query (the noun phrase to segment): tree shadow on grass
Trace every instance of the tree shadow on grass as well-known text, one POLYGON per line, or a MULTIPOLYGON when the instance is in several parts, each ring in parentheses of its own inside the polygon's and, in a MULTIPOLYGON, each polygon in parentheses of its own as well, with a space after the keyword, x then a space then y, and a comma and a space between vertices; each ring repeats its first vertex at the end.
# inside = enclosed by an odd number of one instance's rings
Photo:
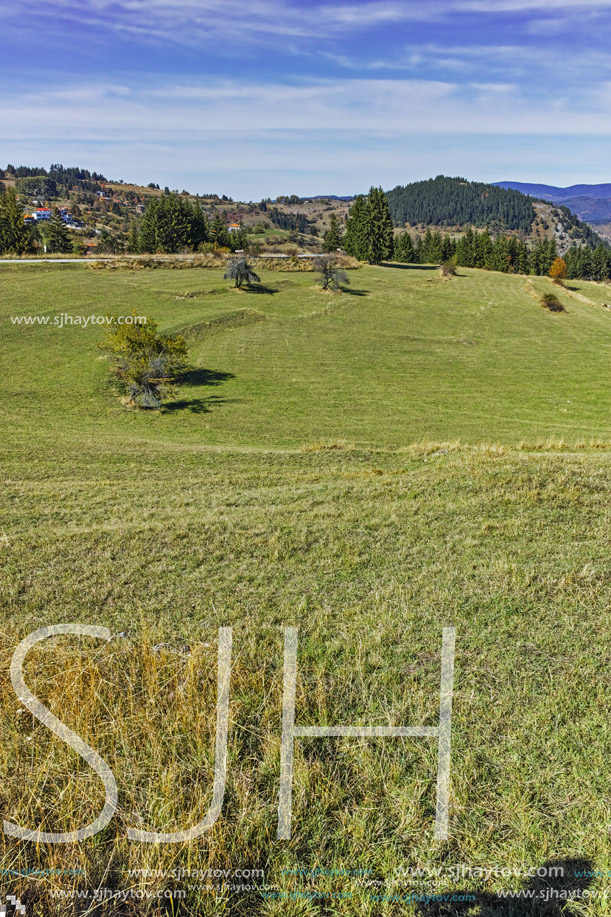
POLYGON ((273 288, 261 283, 253 283, 252 285, 246 286, 240 288, 243 292, 255 294, 259 294, 274 295, 279 292, 277 289, 273 288))
MULTIPOLYGON (((571 902, 590 900, 584 894, 592 883, 592 878, 586 874, 593 870, 591 861, 581 858, 547 861, 539 871, 546 875, 530 878, 519 891, 505 897, 498 893, 482 892, 452 887, 442 891, 429 893, 430 901, 416 901, 417 914, 422 917, 509 917, 568 917, 571 902)), ((509 878, 506 886, 512 887, 509 878)))
POLYGON ((186 411, 196 414, 203 414, 208 413, 216 406, 229 403, 235 399, 227 399, 220 396, 210 396, 206 398, 180 399, 163 404, 163 413, 174 413, 180 411, 186 411))
POLYGON ((352 296, 366 296, 370 291, 366 290, 354 289, 343 287, 341 289, 342 293, 352 296))
POLYGON ((411 263, 388 262, 381 262, 379 266, 386 268, 404 270, 434 271, 440 270, 438 265, 419 264, 411 263))
MULTIPOLYGON (((177 379, 178 386, 217 386, 230 379, 235 377, 233 373, 213 370, 204 368, 197 368, 184 371, 177 379)), ((184 398, 165 403, 162 410, 166 413, 173 413, 179 411, 187 411, 198 414, 208 413, 213 407, 222 404, 229 403, 229 399, 214 395, 203 398, 184 398)))
POLYGON ((196 368, 184 371, 177 379, 177 384, 182 385, 202 386, 205 385, 215 386, 235 377, 233 373, 219 371, 203 368, 196 368))

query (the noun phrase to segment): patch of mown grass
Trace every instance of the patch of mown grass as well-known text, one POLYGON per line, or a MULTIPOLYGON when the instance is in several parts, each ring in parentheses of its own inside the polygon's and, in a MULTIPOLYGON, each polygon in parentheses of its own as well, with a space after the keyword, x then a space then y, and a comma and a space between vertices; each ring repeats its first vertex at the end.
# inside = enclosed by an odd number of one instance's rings
MULTIPOLYGON (((345 440, 367 447, 402 447, 416 441, 499 442, 515 446, 522 440, 561 438, 568 442, 611 439, 607 395, 611 378, 611 313, 575 300, 560 323, 535 307, 521 277, 464 270, 457 284, 446 284, 434 272, 402 266, 363 267, 357 274, 362 295, 341 297, 340 307, 330 309, 309 273, 261 274, 264 291, 231 295, 220 271, 205 270, 207 296, 200 298, 202 272, 163 270, 89 273, 80 266, 27 266, 1 267, 2 292, 1 319, 12 358, 10 378, 5 379, 7 422, 25 431, 29 428, 141 437, 178 443, 294 448, 305 442, 345 440), (229 374, 212 410, 193 416, 192 412, 167 411, 162 422, 122 410, 105 386, 107 368, 97 352, 98 328, 11 325, 10 314, 128 314, 135 311, 158 320, 163 331, 226 327, 232 333, 208 335, 192 343, 190 357, 194 366, 229 374), (265 315, 265 322, 233 322, 236 313, 265 315), (40 385, 40 362, 44 364, 45 386, 40 385)), ((203 385, 177 396, 205 400, 210 392, 203 385)), ((543 289, 544 278, 532 281, 543 289)))
MULTIPOLYGON (((58 637, 34 650, 26 662, 25 681, 44 703, 106 758, 118 782, 120 809, 101 835, 76 845, 37 845, 0 837, 1 891, 20 892, 32 915, 325 915, 385 917, 419 912, 415 903, 373 900, 371 887, 347 876, 291 877, 286 870, 368 870, 375 881, 396 881, 399 870, 461 864, 519 868, 579 857, 601 871, 610 868, 608 791, 609 717, 610 494, 607 349, 610 315, 577 302, 557 324, 524 291, 523 279, 465 271, 460 284, 446 284, 419 271, 362 268, 367 295, 351 300, 352 308, 310 321, 303 314, 317 299, 310 276, 292 275, 276 295, 255 299, 265 322, 232 325, 236 300, 220 293, 178 300, 165 294, 202 290, 197 272, 86 272, 21 267, 0 274, 8 312, 144 312, 162 320, 165 331, 226 319, 232 330, 208 335, 193 350, 196 376, 183 389, 212 400, 208 414, 126 412, 103 385, 104 364, 97 360, 96 332, 4 325, 15 371, 4 377, 6 430, 2 465, 0 699, 4 756, 0 760, 0 807, 4 817, 24 826, 65 831, 91 821, 103 805, 103 785, 78 757, 22 709, 7 678, 11 654, 20 638, 51 622, 107 625, 116 637, 110 642, 58 637), (293 838, 276 840, 285 625, 299 626, 297 724, 435 725, 439 700, 441 630, 457 627, 449 843, 433 840, 437 745, 430 739, 298 739, 295 751, 293 838), (212 830, 186 845, 147 845, 126 840, 128 826, 173 831, 201 820, 212 800, 217 630, 233 627, 227 785, 222 814, 212 830), (283 891, 351 892, 352 898, 272 899, 255 891, 209 890, 203 869, 264 869, 264 883, 283 891), (57 893, 100 888, 134 891, 128 901, 57 898, 57 893), (32 869, 84 871, 79 875, 25 876, 32 869), (185 899, 157 899, 165 889, 184 889, 185 899)), ((518 877, 450 879, 411 876, 398 889, 426 893, 466 888, 481 897, 525 885, 518 877)), ((588 904, 593 916, 606 914, 602 897, 588 904)), ((519 913, 497 903, 495 914, 519 913)))

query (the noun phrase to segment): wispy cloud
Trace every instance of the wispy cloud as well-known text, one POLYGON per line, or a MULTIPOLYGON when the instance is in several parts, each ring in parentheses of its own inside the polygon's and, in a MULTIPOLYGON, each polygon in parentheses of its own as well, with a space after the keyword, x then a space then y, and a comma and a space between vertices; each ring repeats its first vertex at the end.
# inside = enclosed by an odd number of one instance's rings
POLYGON ((35 136, 55 136, 59 130, 67 136, 108 141, 125 135, 136 138, 206 137, 222 131, 369 131, 408 136, 420 133, 536 135, 561 135, 568 130, 583 135, 611 136, 611 98, 607 83, 571 99, 546 99, 536 104, 510 84, 479 81, 468 87, 449 82, 412 79, 323 79, 293 84, 225 81, 202 84, 174 84, 145 88, 108 84, 57 88, 49 91, 15 93, 0 104, 4 137, 30 139, 35 136))
POLYGON ((430 0, 426 3, 415 0, 367 0, 361 3, 299 3, 288 0, 155 0, 83 0, 77 5, 71 0, 23 0, 18 4, 1 0, 0 11, 4 20, 16 27, 29 15, 44 17, 47 28, 59 27, 66 22, 89 25, 118 34, 131 34, 160 41, 194 44, 206 38, 222 37, 233 42, 271 40, 280 36, 321 41, 382 26, 401 24, 450 21, 458 13, 486 14, 494 17, 509 12, 547 14, 553 22, 566 13, 581 11, 599 12, 611 9, 611 0, 555 0, 552 8, 547 0, 430 0))

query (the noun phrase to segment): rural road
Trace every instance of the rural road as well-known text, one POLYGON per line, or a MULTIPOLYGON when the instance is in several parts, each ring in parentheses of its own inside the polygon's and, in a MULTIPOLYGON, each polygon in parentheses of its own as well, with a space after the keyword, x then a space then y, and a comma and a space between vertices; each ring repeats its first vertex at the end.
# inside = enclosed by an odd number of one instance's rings
POLYGON ((102 261, 107 261, 112 259, 94 258, 89 258, 85 259, 81 258, 70 258, 46 259, 42 258, 38 259, 0 259, 0 265, 5 264, 34 264, 75 263, 83 263, 83 264, 102 261))
MULTIPOLYGON (((5 264, 60 264, 71 263, 86 264, 96 262, 111 262, 116 259, 108 258, 61 258, 47 259, 43 258, 21 259, 17 258, 13 259, 6 259, 0 258, 0 265, 5 264)), ((282 259, 290 257, 285 254, 269 254, 265 255, 252 256, 257 258, 282 259)), ((296 256, 304 259, 320 257, 316 254, 307 253, 296 256)))

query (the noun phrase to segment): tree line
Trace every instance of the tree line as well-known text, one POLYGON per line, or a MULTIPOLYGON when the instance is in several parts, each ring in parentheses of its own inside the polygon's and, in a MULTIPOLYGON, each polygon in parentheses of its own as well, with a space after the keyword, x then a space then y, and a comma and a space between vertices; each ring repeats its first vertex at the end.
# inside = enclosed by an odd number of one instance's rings
MULTIPOLYGON (((494 236, 487 229, 480 232, 470 226, 460 238, 452 239, 450 235, 428 229, 424 236, 414 237, 408 231, 395 235, 388 197, 381 188, 372 188, 368 196, 358 196, 351 207, 344 232, 335 214, 331 214, 329 226, 323 237, 323 252, 334 252, 341 249, 360 260, 375 264, 385 261, 428 264, 446 264, 511 273, 547 275, 558 254, 556 239, 543 239, 530 246, 518 237, 501 234, 494 236)), ((595 280, 611 279, 611 250, 600 242, 595 248, 587 245, 573 246, 564 255, 568 278, 595 280)))
POLYGON ((60 189, 67 191, 75 189, 94 192, 101 190, 101 183, 108 181, 102 174, 77 167, 65 167, 61 163, 51 164, 49 169, 42 167, 15 166, 11 164, 6 165, 5 173, 16 179, 17 189, 26 194, 33 194, 46 198, 57 197, 60 189))
POLYGON ((133 224, 129 234, 128 251, 132 253, 154 253, 158 251, 173 253, 187 250, 196 251, 208 247, 233 251, 247 248, 247 235, 244 228, 230 232, 218 211, 211 221, 198 203, 190 201, 181 196, 171 194, 153 198, 149 203, 140 221, 133 224))
MULTIPOLYGON (((428 230, 425 235, 414 240, 409 232, 404 232, 395 238, 393 254, 393 260, 408 263, 437 264, 452 263, 459 266, 522 274, 547 275, 558 255, 556 239, 541 240, 529 247, 525 242, 513 236, 492 236, 488 230, 479 232, 470 227, 459 239, 453 239, 441 233, 428 230)), ((611 250, 602 243, 593 249, 585 245, 570 247, 563 256, 568 278, 603 281, 611 278, 611 250)))

